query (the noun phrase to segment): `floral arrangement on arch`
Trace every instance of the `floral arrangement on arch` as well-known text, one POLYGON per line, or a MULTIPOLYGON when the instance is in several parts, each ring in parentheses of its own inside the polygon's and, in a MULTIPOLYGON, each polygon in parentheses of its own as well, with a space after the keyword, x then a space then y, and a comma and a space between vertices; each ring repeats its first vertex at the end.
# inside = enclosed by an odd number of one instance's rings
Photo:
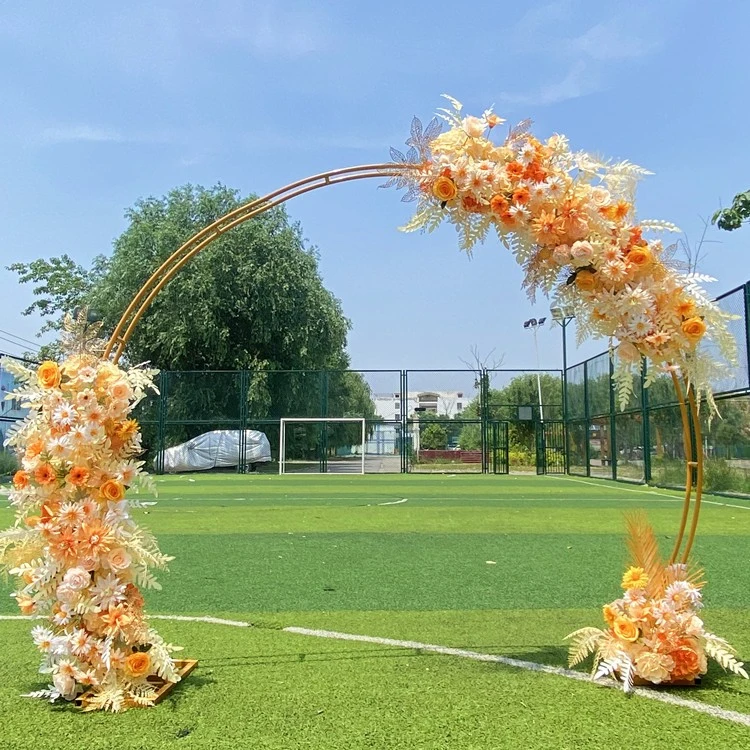
POLYGON ((532 300, 538 290, 554 296, 556 304, 575 309, 579 340, 594 335, 617 340, 615 376, 620 404, 625 407, 632 392, 632 376, 645 356, 658 366, 649 371, 648 385, 665 367, 677 370, 712 404, 710 382, 718 363, 697 345, 707 336, 712 338, 729 363, 735 360, 735 344, 726 327, 726 315, 714 304, 698 284, 711 278, 680 271, 680 264, 672 260, 676 245, 666 249, 654 233, 680 231, 667 221, 636 220, 634 202, 636 183, 648 172, 630 162, 606 163, 584 152, 571 152, 566 136, 556 134, 541 142, 529 132, 530 120, 517 125, 500 144, 493 141, 491 136, 504 121, 489 109, 480 116, 463 116, 461 103, 447 96, 452 106, 437 113, 450 127, 443 134, 437 118, 425 129, 415 117, 406 155, 392 148, 391 157, 408 168, 385 184, 408 189, 404 200, 418 200, 416 213, 403 231, 433 231, 446 219, 458 229, 462 249, 468 252, 492 230, 513 253, 525 272, 524 285, 532 300))
POLYGON ((606 629, 587 627, 570 634, 569 666, 575 666, 594 653, 592 676, 596 679, 612 676, 620 680, 625 691, 630 692, 635 684, 694 685, 707 670, 707 657, 712 657, 724 668, 747 679, 748 675, 732 647, 722 638, 707 631, 699 614, 702 604, 703 572, 681 563, 664 564, 659 556, 657 540, 652 529, 640 513, 628 518, 629 535, 628 544, 633 562, 622 578, 623 596, 602 608, 606 629))
MULTIPOLYGON (((152 705, 156 695, 150 676, 174 683, 180 679, 170 654, 177 648, 166 643, 148 623, 140 588, 160 588, 150 568, 164 568, 170 559, 159 551, 154 537, 135 522, 129 510, 140 503, 125 497, 126 490, 139 485, 152 488, 137 459, 142 450, 138 423, 128 415, 153 385, 155 371, 136 367, 126 371, 91 351, 90 340, 60 364, 46 360, 35 371, 9 359, 2 365, 15 376, 20 388, 8 397, 20 398, 30 412, 6 441, 18 451, 22 468, 14 475, 9 496, 16 513, 15 526, 0 534, 0 565, 19 579, 14 595, 22 614, 38 616, 42 622, 32 629, 33 640, 42 654, 41 672, 52 676, 49 688, 28 695, 32 697, 73 700, 86 691, 85 709, 119 710, 138 705, 152 705)), ((67 318, 68 339, 81 341, 75 331, 86 324, 67 318)))

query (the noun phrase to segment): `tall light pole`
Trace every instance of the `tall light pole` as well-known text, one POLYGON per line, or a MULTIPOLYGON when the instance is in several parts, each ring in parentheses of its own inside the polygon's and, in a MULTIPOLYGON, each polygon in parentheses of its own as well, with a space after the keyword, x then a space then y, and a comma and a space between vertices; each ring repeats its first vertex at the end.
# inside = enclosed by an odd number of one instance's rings
POLYGON ((546 316, 538 319, 532 318, 524 322, 523 325, 524 329, 532 330, 534 338, 537 368, 537 378, 538 394, 540 418, 540 422, 544 423, 543 405, 540 372, 540 367, 537 334, 538 329, 546 322, 546 316))
POLYGON ((563 419, 567 420, 567 339, 566 330, 568 325, 575 317, 575 309, 571 306, 555 307, 550 310, 554 322, 561 326, 562 330, 563 375, 563 419))

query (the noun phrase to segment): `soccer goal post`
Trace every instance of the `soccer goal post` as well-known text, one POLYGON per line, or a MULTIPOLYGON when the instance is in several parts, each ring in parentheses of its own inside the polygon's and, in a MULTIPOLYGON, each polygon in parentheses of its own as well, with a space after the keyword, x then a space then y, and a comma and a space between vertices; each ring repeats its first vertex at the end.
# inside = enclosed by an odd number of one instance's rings
POLYGON ((281 418, 280 423, 279 474, 294 473, 314 474, 318 473, 365 474, 366 436, 366 420, 362 418, 281 418))

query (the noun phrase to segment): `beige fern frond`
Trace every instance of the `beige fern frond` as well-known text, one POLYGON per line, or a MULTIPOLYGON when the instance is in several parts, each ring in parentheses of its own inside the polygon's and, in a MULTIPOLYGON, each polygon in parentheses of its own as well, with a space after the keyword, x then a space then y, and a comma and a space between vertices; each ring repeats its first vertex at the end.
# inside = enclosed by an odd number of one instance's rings
POLYGON ((631 555, 633 565, 642 568, 648 576, 649 580, 646 589, 647 595, 654 596, 660 593, 664 586, 665 572, 665 566, 661 558, 656 537, 652 527, 648 521, 645 512, 639 511, 626 515, 626 521, 628 534, 627 545, 631 555))
POLYGON ((591 653, 596 651, 600 640, 606 635, 601 629, 593 627, 584 627, 566 636, 565 640, 571 639, 568 662, 570 667, 575 666, 588 657, 591 653))
POLYGON ((705 648, 706 654, 712 658, 726 670, 730 671, 746 679, 750 679, 748 674, 744 667, 744 662, 739 661, 735 656, 736 652, 734 648, 724 639, 711 633, 705 633, 705 648))

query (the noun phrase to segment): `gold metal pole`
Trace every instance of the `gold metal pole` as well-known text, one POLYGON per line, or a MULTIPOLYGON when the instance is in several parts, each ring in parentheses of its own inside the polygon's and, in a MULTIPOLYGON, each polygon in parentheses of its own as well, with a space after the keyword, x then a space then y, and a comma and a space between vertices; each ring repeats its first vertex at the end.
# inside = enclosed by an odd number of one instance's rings
MULTIPOLYGON (((695 437, 695 461, 689 461, 690 468, 695 468, 696 472, 695 482, 696 494, 690 531, 682 558, 682 563, 687 563, 695 539, 701 506, 703 482, 704 459, 702 441, 702 431, 697 401, 694 387, 690 383, 686 384, 695 437)), ((691 480, 692 472, 688 472, 691 480)))
POLYGON ((683 441, 686 464, 685 494, 681 519, 679 528, 672 553, 669 560, 670 565, 676 561, 683 539, 689 513, 692 495, 692 441, 688 411, 681 383, 674 371, 671 372, 672 378, 680 409, 683 432, 683 441))
POLYGON ((406 171, 419 169, 419 164, 383 163, 349 167, 318 174, 290 184, 232 210, 191 237, 154 271, 135 296, 126 309, 111 336, 104 353, 105 357, 112 355, 113 361, 118 361, 139 320, 162 288, 187 261, 228 230, 298 195, 326 186, 357 179, 394 176, 406 171))

